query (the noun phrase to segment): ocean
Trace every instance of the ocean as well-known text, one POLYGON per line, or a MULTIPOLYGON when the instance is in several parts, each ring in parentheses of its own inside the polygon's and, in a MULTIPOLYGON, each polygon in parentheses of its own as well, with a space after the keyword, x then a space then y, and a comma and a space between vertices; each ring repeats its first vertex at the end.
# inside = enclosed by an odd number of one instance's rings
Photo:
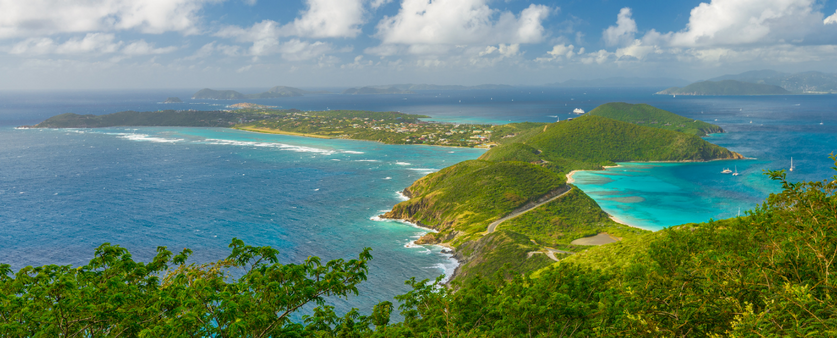
MULTIPOLYGON (((130 249, 137 260, 150 260, 157 246, 194 249, 193 262, 204 262, 226 258, 230 241, 234 236, 251 245, 268 245, 279 248, 283 262, 299 262, 310 255, 327 259, 355 257, 365 246, 373 249, 368 281, 360 286, 360 296, 332 302, 341 311, 355 306, 368 312, 373 304, 408 291, 403 282, 411 277, 422 279, 450 273, 456 264, 437 247, 410 244, 426 231, 408 225, 374 218, 404 199, 397 193, 422 176, 458 162, 479 157, 485 150, 420 146, 400 146, 361 141, 320 139, 251 133, 217 128, 124 128, 47 130, 15 129, 61 113, 104 114, 127 110, 193 109, 204 110, 218 109, 238 101, 188 100, 194 90, 155 90, 149 91, 55 92, 1 92, 0 102, 0 261, 17 269, 29 265, 60 264, 82 265, 89 260, 95 247, 106 241, 130 249), (180 96, 184 104, 161 104, 169 96, 180 96)), ((613 215, 636 226, 654 230, 673 225, 731 217, 755 207, 780 186, 763 175, 763 170, 788 169, 792 156, 795 169, 788 177, 792 180, 822 180, 835 174, 827 154, 837 150, 837 98, 833 96, 697 97, 654 96, 654 88, 608 89, 515 88, 504 90, 458 91, 431 91, 410 95, 355 96, 317 95, 293 98, 245 100, 249 102, 306 110, 355 109, 426 114, 433 120, 461 123, 549 122, 570 117, 574 108, 590 110, 605 102, 646 103, 692 118, 721 125, 728 133, 711 135, 707 140, 743 154, 750 160, 697 163, 629 163, 604 171, 576 173, 576 184, 613 215), (719 173, 724 168, 733 167, 742 175, 734 176, 719 173)))

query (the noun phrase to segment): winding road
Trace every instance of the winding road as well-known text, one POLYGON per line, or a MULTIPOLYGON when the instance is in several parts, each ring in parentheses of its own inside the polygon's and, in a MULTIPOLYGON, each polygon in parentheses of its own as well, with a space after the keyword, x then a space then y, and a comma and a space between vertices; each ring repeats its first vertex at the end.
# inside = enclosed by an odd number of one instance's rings
POLYGON ((548 203, 557 199, 563 196, 572 191, 573 187, 568 185, 549 193, 552 194, 560 191, 564 188, 564 191, 552 197, 540 202, 530 206, 529 205, 525 205, 522 207, 513 211, 507 215, 489 224, 487 232, 489 234, 494 232, 497 226, 506 221, 515 218, 532 210, 544 204, 548 203))

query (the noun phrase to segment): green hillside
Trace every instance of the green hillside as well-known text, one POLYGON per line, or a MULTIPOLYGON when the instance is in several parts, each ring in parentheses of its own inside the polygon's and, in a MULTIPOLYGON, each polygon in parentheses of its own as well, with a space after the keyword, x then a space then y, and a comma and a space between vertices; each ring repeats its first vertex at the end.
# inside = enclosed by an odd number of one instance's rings
POLYGON ((619 102, 620 103, 609 103, 603 104, 592 110, 586 114, 604 117, 620 121, 651 127, 676 131, 699 136, 704 136, 710 133, 720 133, 724 132, 721 127, 701 121, 688 118, 645 104, 631 104, 619 102))
POLYGON ((611 220, 608 214, 603 211, 595 201, 579 189, 575 188, 564 196, 518 217, 510 220, 500 225, 503 230, 512 231, 526 236, 538 244, 552 248, 575 251, 583 250, 584 248, 571 245, 572 240, 595 235, 599 233, 607 233, 614 236, 627 238, 642 234, 649 233, 647 231, 617 223, 611 220))
POLYGON ((518 143, 503 144, 486 152, 480 159, 494 161, 521 161, 532 162, 536 159, 545 162, 544 166, 559 172, 566 172, 579 169, 597 169, 604 165, 611 165, 615 162, 634 161, 703 161, 717 159, 739 159, 743 156, 708 142, 695 135, 691 135, 680 132, 649 127, 615 120, 595 115, 591 115, 568 121, 557 122, 546 126, 542 129, 531 128, 525 133, 526 137, 518 139, 518 143))
POLYGON ((236 113, 217 111, 180 111, 167 110, 156 112, 143 112, 127 111, 104 115, 81 115, 70 113, 54 116, 35 126, 39 128, 92 128, 122 126, 153 126, 206 127, 229 127, 243 118, 264 118, 258 114, 236 113))
POLYGON ((586 116, 571 121, 559 122, 549 126, 545 131, 529 139, 526 144, 543 152, 545 158, 564 158, 595 163, 631 161, 703 161, 715 159, 742 158, 740 155, 708 142, 696 136, 662 129, 646 127, 596 116, 586 116))
POLYGON ((404 191, 411 199, 395 206, 385 217, 389 218, 406 219, 439 230, 442 237, 459 234, 458 243, 476 233, 484 232, 488 224, 518 207, 565 185, 565 177, 536 165, 522 162, 496 162, 473 160, 459 163, 421 178, 404 191))
POLYGON ((742 82, 734 80, 724 80, 722 81, 707 81, 697 82, 684 87, 674 87, 655 93, 662 95, 733 95, 777 95, 792 94, 784 88, 774 85, 742 82))

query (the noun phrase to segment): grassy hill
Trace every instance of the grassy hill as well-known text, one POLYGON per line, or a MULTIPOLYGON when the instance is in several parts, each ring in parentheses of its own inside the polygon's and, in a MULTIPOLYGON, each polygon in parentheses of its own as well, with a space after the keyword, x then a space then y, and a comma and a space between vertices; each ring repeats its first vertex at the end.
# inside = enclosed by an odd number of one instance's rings
POLYGON ((385 217, 408 220, 439 230, 440 234, 436 235, 438 241, 448 236, 459 236, 454 243, 459 243, 470 238, 475 234, 485 231, 489 223, 525 204, 563 186, 566 180, 563 176, 536 165, 522 162, 497 162, 474 160, 459 163, 421 178, 404 191, 411 199, 395 206, 385 217))
MULTIPOLYGON (((385 217, 409 220, 439 230, 438 234, 427 234, 419 243, 444 243, 456 247, 461 266, 455 280, 469 280, 478 275, 489 275, 507 263, 518 272, 539 265, 549 248, 580 252, 589 248, 570 244, 573 240, 602 233, 628 240, 648 232, 613 222, 591 198, 576 188, 556 199, 500 224, 494 233, 484 234, 487 226, 521 206, 563 185, 563 174, 573 170, 586 169, 600 169, 602 165, 625 161, 699 161, 742 158, 741 155, 705 141, 695 134, 702 129, 694 129, 691 134, 625 122, 601 116, 606 115, 635 122, 640 118, 655 118, 666 121, 682 121, 686 118, 648 106, 617 103, 601 106, 596 113, 572 120, 553 123, 518 123, 494 127, 492 141, 500 144, 482 155, 479 160, 460 163, 419 180, 406 190, 411 199, 397 205, 385 217)), ((714 131, 716 127, 708 124, 699 124, 708 131, 714 131)))
POLYGON ((675 131, 700 136, 704 136, 710 133, 720 133, 724 132, 722 128, 716 125, 688 118, 645 104, 633 104, 618 102, 620 103, 608 103, 601 105, 585 114, 604 117, 620 121, 651 127, 675 131))
POLYGON ((591 115, 568 121, 558 122, 544 126, 526 129, 516 137, 518 142, 502 144, 486 152, 480 159, 492 161, 545 161, 545 166, 559 172, 566 172, 579 169, 598 169, 602 166, 627 161, 704 161, 718 159, 737 159, 743 156, 708 142, 697 136, 675 131, 649 127, 615 120, 595 115, 591 115))
POLYGON ((674 87, 655 93, 662 95, 756 95, 783 95, 792 93, 785 89, 776 85, 742 82, 734 80, 725 80, 721 81, 707 81, 697 82, 684 87, 674 87))

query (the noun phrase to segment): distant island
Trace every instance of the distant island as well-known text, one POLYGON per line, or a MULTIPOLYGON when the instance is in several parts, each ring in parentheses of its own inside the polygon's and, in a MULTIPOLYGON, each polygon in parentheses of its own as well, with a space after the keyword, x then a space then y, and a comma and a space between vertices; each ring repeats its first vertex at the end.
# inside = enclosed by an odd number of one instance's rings
POLYGON ((837 74, 831 74, 814 71, 795 73, 786 73, 770 70, 748 71, 740 74, 726 75, 708 80, 715 81, 734 80, 744 82, 779 86, 790 92, 798 94, 837 94, 837 74))
POLYGON ((428 91, 437 90, 454 91, 477 90, 487 90, 506 89, 513 88, 513 86, 505 85, 486 84, 474 86, 450 85, 409 84, 393 84, 395 85, 375 86, 370 86, 345 89, 341 94, 354 95, 368 95, 391 94, 415 94, 415 91, 428 91))
POLYGON ((195 93, 192 97, 192 99, 225 100, 263 99, 289 97, 297 97, 312 94, 325 94, 330 93, 325 91, 308 91, 296 88, 283 86, 275 86, 264 92, 253 94, 245 94, 232 90, 215 90, 207 88, 201 90, 195 93))
POLYGON ((241 103, 233 104, 228 106, 229 108, 242 109, 266 109, 277 108, 276 106, 260 105, 261 104, 248 103, 244 102, 246 103, 241 103))
POLYGON ((172 103, 183 103, 183 102, 180 98, 176 97, 169 97, 163 102, 167 104, 172 103))
POLYGON ((707 81, 697 82, 684 87, 674 87, 654 93, 658 95, 690 95, 699 96, 710 95, 714 96, 731 95, 781 95, 792 94, 788 90, 775 85, 751 83, 732 80, 725 80, 721 81, 707 81))
POLYGON ((340 94, 347 95, 369 95, 392 94, 415 94, 413 91, 400 89, 395 87, 362 87, 360 88, 350 88, 345 90, 340 94))
POLYGON ((582 87, 655 87, 662 88, 687 85, 690 81, 674 78, 653 78, 631 77, 610 77, 612 78, 594 79, 571 79, 560 82, 551 83, 544 85, 550 87, 561 87, 565 88, 582 87))

